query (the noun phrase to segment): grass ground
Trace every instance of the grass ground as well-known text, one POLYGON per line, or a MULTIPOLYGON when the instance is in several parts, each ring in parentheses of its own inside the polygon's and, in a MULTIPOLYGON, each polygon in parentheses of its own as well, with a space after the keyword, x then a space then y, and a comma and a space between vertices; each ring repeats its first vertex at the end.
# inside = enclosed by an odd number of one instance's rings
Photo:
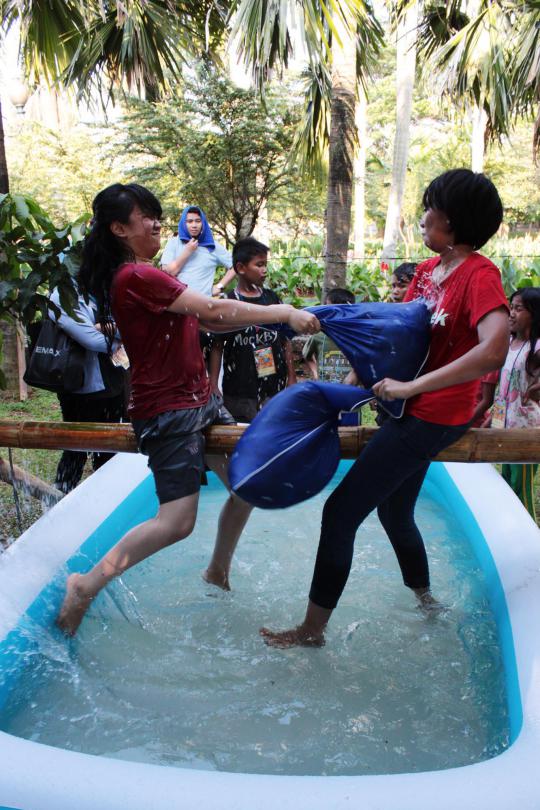
MULTIPOLYGON (((54 394, 34 389, 26 402, 20 402, 10 395, 0 393, 0 420, 61 421, 61 413, 57 398, 54 394)), ((14 449, 12 453, 13 462, 49 483, 53 483, 60 452, 47 450, 24 450, 14 449)), ((10 485, 0 483, 0 543, 6 545, 20 535, 21 531, 12 489, 10 485)), ((23 532, 41 516, 43 510, 40 502, 30 497, 19 494, 21 523, 23 532)), ((374 424, 374 414, 366 406, 363 410, 363 424, 374 424)), ((535 490, 535 496, 537 515, 540 515, 540 488, 537 483, 535 490)), ((0 448, 0 455, 8 462, 8 452, 0 448)), ((91 463, 87 462, 85 474, 91 473, 91 463)))
MULTIPOLYGON (((31 421, 61 421, 61 412, 57 397, 52 393, 35 389, 31 393, 29 399, 24 402, 20 402, 8 394, 0 394, 0 420, 31 421)), ((49 483, 53 483, 60 454, 60 451, 12 449, 12 462, 49 483)), ((0 483, 0 542, 7 543, 21 534, 13 492, 10 485, 0 483)), ((23 531, 42 515, 43 510, 40 501, 19 493, 21 522, 23 531)), ((0 454, 5 461, 9 462, 8 451, 0 447, 0 454)))

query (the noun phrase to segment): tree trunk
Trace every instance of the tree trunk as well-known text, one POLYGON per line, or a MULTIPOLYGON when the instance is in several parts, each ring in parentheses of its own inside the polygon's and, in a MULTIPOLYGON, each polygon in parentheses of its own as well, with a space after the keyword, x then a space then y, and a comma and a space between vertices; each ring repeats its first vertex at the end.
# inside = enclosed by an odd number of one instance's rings
POLYGON ((20 323, 11 318, 0 321, 1 338, 0 343, 0 355, 3 369, 6 379, 6 390, 15 394, 20 401, 25 401, 28 397, 28 388, 22 377, 26 368, 25 357, 25 341, 24 330, 20 323))
POLYGON ((475 172, 483 172, 484 165, 485 145, 485 137, 487 121, 487 115, 483 107, 475 106, 472 111, 471 155, 471 169, 475 172))
POLYGON ((337 14, 335 21, 341 43, 334 37, 332 48, 332 86, 331 119, 329 147, 329 167, 327 205, 327 232, 326 265, 323 287, 323 294, 334 287, 344 287, 346 283, 347 254, 351 223, 352 196, 354 173, 354 154, 356 141, 355 118, 356 96, 356 44, 354 35, 349 34, 337 14))
POLYGON ((0 194, 9 193, 9 180, 6 156, 5 147, 5 140, 3 124, 1 101, 0 99, 0 194))
POLYGON ((415 75, 418 8, 417 3, 413 3, 402 18, 397 27, 396 96, 396 125, 391 185, 389 197, 383 244, 382 258, 395 258, 400 231, 401 212, 406 180, 409 142, 409 136, 415 75))
POLYGON ((359 97, 357 102, 355 119, 358 136, 358 143, 355 156, 354 171, 355 184, 354 189, 354 258, 363 258, 365 251, 365 180, 367 149, 366 143, 367 135, 367 102, 365 93, 362 87, 359 87, 359 97))

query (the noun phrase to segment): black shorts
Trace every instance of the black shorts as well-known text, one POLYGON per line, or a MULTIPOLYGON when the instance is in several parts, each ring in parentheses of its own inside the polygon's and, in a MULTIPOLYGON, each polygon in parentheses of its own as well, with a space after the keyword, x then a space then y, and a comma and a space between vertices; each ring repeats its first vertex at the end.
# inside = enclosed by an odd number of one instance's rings
POLYGON ((197 408, 168 411, 145 420, 132 420, 133 427, 140 452, 148 456, 148 464, 154 476, 156 491, 160 505, 198 492, 201 484, 201 477, 205 469, 204 455, 205 449, 204 429, 215 421, 222 403, 219 397, 212 395, 206 404, 197 408))

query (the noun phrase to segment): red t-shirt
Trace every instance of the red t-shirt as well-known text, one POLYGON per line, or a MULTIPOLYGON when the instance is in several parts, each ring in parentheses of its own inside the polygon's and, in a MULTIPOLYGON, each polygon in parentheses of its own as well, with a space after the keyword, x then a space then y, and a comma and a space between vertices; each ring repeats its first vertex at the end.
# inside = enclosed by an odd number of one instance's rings
MULTIPOLYGON (((500 271, 490 260, 473 252, 438 288, 432 284, 431 277, 434 268, 440 261, 439 257, 427 260, 419 265, 404 300, 408 301, 423 297, 432 311, 430 351, 423 374, 438 369, 461 357, 478 344, 477 324, 489 312, 502 306, 508 306, 501 282, 500 271)), ((474 380, 469 382, 418 395, 407 402, 407 413, 429 422, 451 425, 465 424, 470 420, 475 406, 478 381, 474 380)))
POLYGON ((129 263, 122 266, 115 275, 111 291, 112 311, 130 361, 131 371, 131 398, 128 411, 132 419, 144 419, 166 411, 197 407, 207 403, 210 393, 210 385, 199 342, 199 323, 196 317, 171 313, 166 309, 186 290, 186 285, 156 268, 146 265, 129 263))

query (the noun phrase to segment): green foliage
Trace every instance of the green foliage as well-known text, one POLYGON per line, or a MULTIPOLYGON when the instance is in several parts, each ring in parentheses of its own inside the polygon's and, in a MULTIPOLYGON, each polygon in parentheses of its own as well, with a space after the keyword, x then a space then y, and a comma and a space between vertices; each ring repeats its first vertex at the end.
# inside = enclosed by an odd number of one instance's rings
POLYGON ((388 292, 388 273, 383 273, 381 269, 378 261, 360 263, 354 262, 349 265, 347 274, 348 280, 348 287, 354 294, 357 301, 369 301, 374 302, 384 300, 388 292))
MULTIPOLYGON (((421 214, 421 197, 426 186, 434 177, 450 168, 470 165, 471 157, 470 150, 472 123, 467 115, 459 114, 454 104, 445 99, 441 92, 440 81, 431 73, 416 83, 414 90, 407 179, 402 211, 403 242, 399 249, 401 255, 414 255, 415 243, 419 242, 418 220, 421 214)), ((369 135, 366 177, 366 219, 381 234, 384 228, 392 165, 395 107, 395 55, 393 47, 389 46, 380 57, 373 83, 368 90, 368 129, 369 135)), ((531 160, 531 121, 519 118, 515 123, 510 136, 499 143, 489 143, 486 149, 485 171, 495 182, 502 198, 505 211, 505 223, 512 229, 527 223, 536 230, 540 216, 540 170, 531 160)))
POLYGON ((280 201, 289 209, 298 212, 310 184, 299 184, 297 173, 288 162, 299 110, 281 90, 268 89, 264 103, 255 91, 239 89, 229 80, 204 66, 197 70, 190 86, 158 103, 143 102, 133 99, 129 101, 126 116, 117 133, 117 147, 126 152, 137 162, 132 176, 156 191, 163 204, 166 217, 176 223, 179 208, 188 203, 199 205, 204 209, 212 226, 229 244, 253 231, 263 207, 280 201))
POLYGON ((509 296, 518 289, 526 287, 540 287, 540 257, 536 257, 525 260, 506 256, 498 264, 501 270, 503 286, 507 296, 509 296))
MULTIPOLYGON (((297 306, 321 302, 324 276, 324 260, 299 256, 297 250, 295 257, 278 257, 270 261, 267 282, 268 286, 280 295, 284 302, 297 306)), ((352 262, 348 265, 347 276, 347 288, 351 290, 358 301, 378 301, 386 299, 389 289, 389 274, 382 271, 378 259, 361 263, 352 262)))
POLYGON ((122 155, 115 154, 108 148, 109 130, 82 124, 67 126, 55 131, 34 121, 23 119, 22 123, 18 120, 7 142, 7 154, 10 171, 10 187, 12 191, 32 196, 47 211, 50 218, 56 221, 70 221, 91 210, 91 203, 97 192, 112 182, 123 182, 128 174, 127 165, 122 155))
POLYGON ((72 279, 77 270, 80 243, 84 230, 85 217, 61 228, 57 228, 40 206, 30 197, 17 194, 0 195, 0 318, 10 317, 28 323, 34 320, 38 312, 45 315, 49 309, 56 309, 47 298, 55 287, 59 290, 62 306, 70 312, 77 298, 72 279))
POLYGON ((67 85, 76 85, 80 93, 91 97, 95 89, 103 96, 123 93, 126 87, 156 98, 160 91, 169 84, 170 76, 180 77, 181 67, 187 56, 214 53, 227 29, 227 12, 229 8, 226 0, 136 0, 128 3, 117 1, 105 3, 100 0, 50 0, 46 3, 28 0, 24 3, 8 0, 0 5, 0 25, 4 30, 20 25, 20 48, 22 60, 31 79, 44 77, 50 84, 59 81, 67 85))
POLYGON ((277 255, 282 255, 308 257, 321 257, 324 245, 324 240, 322 236, 313 236, 309 238, 290 239, 278 238, 270 239, 270 250, 277 255))
MULTIPOLYGON (((288 243, 289 256, 279 256, 272 259, 269 265, 268 285, 278 293, 285 302, 298 306, 321 301, 324 270, 323 259, 299 255, 309 248, 309 243, 292 244, 288 243)), ((517 289, 529 286, 540 286, 540 244, 538 240, 524 238, 512 240, 493 239, 483 252, 491 257, 501 271, 504 290, 508 297, 517 289)), ((372 245, 374 255, 362 261, 350 261, 347 270, 347 288, 353 292, 357 301, 389 301, 391 266, 384 270, 379 259, 380 246, 378 242, 372 245)), ((411 256, 394 260, 393 265, 408 260, 419 262, 432 255, 421 245, 417 243, 412 246, 411 256)))
POLYGON ((324 272, 324 264, 320 261, 313 259, 298 256, 294 258, 284 257, 270 261, 268 279, 267 283, 282 299, 285 303, 289 303, 295 306, 304 306, 304 299, 316 299, 317 303, 321 301, 324 272))

